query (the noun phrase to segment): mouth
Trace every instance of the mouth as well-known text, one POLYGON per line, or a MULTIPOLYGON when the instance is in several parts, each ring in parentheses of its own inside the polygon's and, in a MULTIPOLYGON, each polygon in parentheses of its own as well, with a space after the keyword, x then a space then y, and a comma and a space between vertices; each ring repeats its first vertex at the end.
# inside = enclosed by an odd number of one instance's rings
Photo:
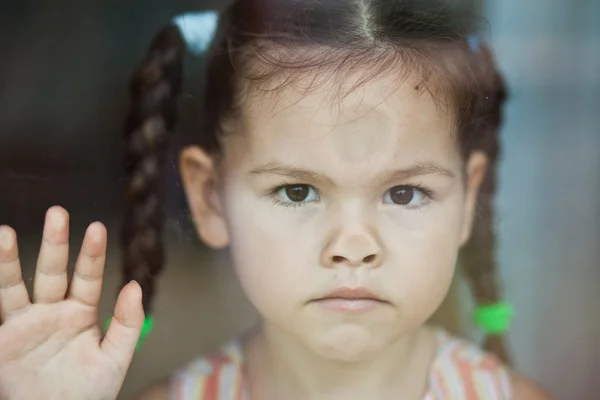
POLYGON ((371 312, 381 307, 390 304, 379 296, 365 288, 358 288, 354 289, 348 288, 341 288, 331 292, 325 296, 311 301, 315 304, 328 310, 340 313, 353 314, 362 314, 371 312))

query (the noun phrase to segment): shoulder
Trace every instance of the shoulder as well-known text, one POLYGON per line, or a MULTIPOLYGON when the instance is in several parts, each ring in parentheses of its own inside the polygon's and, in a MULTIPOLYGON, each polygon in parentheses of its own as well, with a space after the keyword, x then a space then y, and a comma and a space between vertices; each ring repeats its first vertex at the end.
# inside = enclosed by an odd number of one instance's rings
POLYGON ((513 395, 515 400, 552 400, 550 396, 546 393, 537 385, 532 381, 525 377, 514 373, 511 376, 511 383, 513 391, 513 395))
POLYGON ((450 392, 455 393, 462 393, 466 396, 456 398, 496 398, 520 400, 551 400, 553 399, 531 380, 513 371, 493 354, 486 352, 475 345, 463 339, 455 337, 442 330, 437 331, 439 350, 434 364, 432 380, 435 388, 442 393, 450 392))
POLYGON ((495 355, 485 351, 476 345, 464 339, 454 336, 443 330, 435 331, 438 348, 435 363, 441 367, 452 368, 459 367, 466 372, 494 374, 506 379, 508 384, 510 380, 508 367, 495 355))
MULTIPOLYGON (((233 341, 222 346, 216 351, 194 359, 174 372, 166 389, 172 399, 182 400, 193 399, 207 399, 220 398, 223 390, 230 394, 241 390, 243 383, 242 377, 243 365, 242 358, 243 354, 241 342, 233 341)), ((157 391, 162 389, 157 387, 157 391)))
POLYGON ((174 372, 170 378, 155 385, 139 395, 135 400, 162 400, 175 399, 179 400, 213 398, 218 398, 220 389, 231 390, 241 386, 241 360, 242 354, 241 343, 234 341, 223 346, 218 350, 207 355, 196 358, 174 372))
POLYGON ((514 391, 511 380, 511 375, 508 367, 492 354, 485 352, 475 345, 463 339, 455 337, 444 331, 436 332, 438 347, 438 351, 431 368, 430 385, 435 398, 457 398, 481 399, 496 398, 507 399, 511 398, 514 391))

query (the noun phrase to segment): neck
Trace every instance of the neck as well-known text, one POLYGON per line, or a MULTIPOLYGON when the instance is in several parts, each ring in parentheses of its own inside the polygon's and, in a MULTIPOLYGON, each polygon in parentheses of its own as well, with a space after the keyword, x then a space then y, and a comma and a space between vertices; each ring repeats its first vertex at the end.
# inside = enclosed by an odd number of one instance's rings
POLYGON ((400 394, 402 399, 422 399, 425 393, 428 381, 428 371, 435 352, 435 340, 430 329, 423 328, 405 335, 397 340, 370 359, 358 362, 347 362, 325 358, 312 351, 286 333, 273 326, 266 325, 246 343, 246 360, 248 367, 248 375, 252 398, 269 399, 321 399, 325 400, 374 398, 381 399, 397 399, 400 394))

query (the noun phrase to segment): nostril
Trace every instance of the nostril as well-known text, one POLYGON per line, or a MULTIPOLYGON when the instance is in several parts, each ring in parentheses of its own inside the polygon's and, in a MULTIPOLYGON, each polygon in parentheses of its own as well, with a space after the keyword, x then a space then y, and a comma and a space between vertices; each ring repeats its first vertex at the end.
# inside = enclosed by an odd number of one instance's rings
POLYGON ((333 264, 345 264, 347 263, 353 265, 371 265, 375 264, 378 260, 378 254, 372 254, 361 259, 357 258, 356 260, 342 256, 334 256, 330 259, 333 264))
POLYGON ((369 264, 374 262, 376 258, 376 255, 374 254, 368 256, 363 259, 363 262, 369 264))
POLYGON ((344 257, 340 256, 334 256, 333 258, 333 262, 336 263, 341 263, 345 261, 346 259, 344 257))

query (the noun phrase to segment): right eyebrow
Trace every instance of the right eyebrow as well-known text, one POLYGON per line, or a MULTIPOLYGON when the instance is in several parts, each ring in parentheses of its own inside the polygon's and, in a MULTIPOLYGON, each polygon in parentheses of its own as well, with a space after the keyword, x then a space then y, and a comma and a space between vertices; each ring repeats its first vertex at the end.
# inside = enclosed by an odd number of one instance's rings
POLYGON ((284 176, 296 179, 296 180, 301 181, 324 182, 333 185, 334 183, 330 178, 326 176, 313 171, 308 170, 289 165, 271 162, 250 171, 250 173, 254 175, 269 174, 284 176))

